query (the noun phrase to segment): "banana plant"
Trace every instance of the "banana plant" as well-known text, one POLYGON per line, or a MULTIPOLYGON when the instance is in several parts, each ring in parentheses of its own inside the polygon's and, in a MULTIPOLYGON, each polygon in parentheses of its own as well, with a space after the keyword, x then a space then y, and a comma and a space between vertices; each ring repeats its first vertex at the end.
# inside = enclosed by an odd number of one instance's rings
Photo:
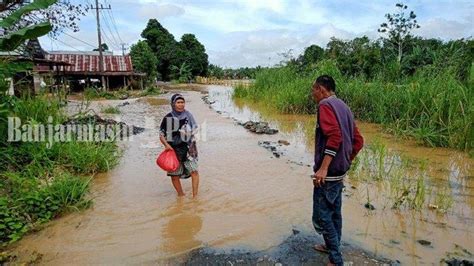
MULTIPOLYGON (((26 41, 26 40, 36 38, 45 35, 52 30, 52 26, 49 21, 45 21, 40 23, 33 25, 11 32, 0 38, 0 51, 11 51, 15 50, 18 46, 26 41)), ((31 3, 24 6, 15 11, 0 21, 0 28, 6 29, 10 28, 20 21, 21 17, 25 14, 38 10, 45 9, 57 2, 57 0, 36 0, 31 3)))
MULTIPOLYGON (((52 30, 52 26, 49 21, 44 21, 37 24, 33 25, 9 32, 0 38, 0 51, 4 51, 8 52, 16 49, 27 40, 39 37, 45 35, 52 30)), ((14 74, 31 68, 32 64, 23 62, 13 62, 8 59, 2 59, 0 62, 0 130, 3 134, 3 126, 10 109, 10 99, 4 96, 8 87, 6 79, 13 76, 14 74)), ((57 2, 57 0, 36 0, 23 6, 4 18, 0 20, 0 28, 9 30, 20 21, 22 16, 28 13, 38 10, 45 9, 57 2)))
POLYGON ((177 79, 181 82, 185 82, 189 81, 192 77, 191 69, 189 65, 185 62, 183 63, 182 63, 180 67, 178 67, 174 65, 171 68, 171 70, 176 74, 174 74, 177 79))

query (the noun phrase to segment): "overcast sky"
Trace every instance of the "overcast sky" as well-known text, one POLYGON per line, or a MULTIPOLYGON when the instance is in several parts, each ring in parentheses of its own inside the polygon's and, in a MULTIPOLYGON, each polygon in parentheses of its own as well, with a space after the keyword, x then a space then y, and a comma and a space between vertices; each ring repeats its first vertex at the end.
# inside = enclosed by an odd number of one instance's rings
MULTIPOLYGON (((122 41, 129 46, 137 41, 150 18, 155 18, 179 40, 184 33, 193 33, 206 48, 210 63, 226 67, 254 66, 259 65, 273 65, 283 59, 278 54, 292 49, 295 56, 301 53, 305 47, 314 44, 324 47, 332 36, 345 39, 366 35, 373 39, 380 37, 376 30, 385 19, 383 14, 395 12, 395 1, 383 0, 267 0, 168 0, 159 1, 144 0, 100 0, 104 6, 112 5, 112 12, 104 11, 101 17, 104 35, 103 39, 116 54, 121 54, 120 45, 122 41)), ((474 32, 474 5, 472 1, 426 0, 410 0, 405 2, 417 15, 421 28, 415 31, 415 35, 445 40, 472 37, 474 32)), ((67 32, 77 39, 64 35, 59 36, 59 42, 46 37, 41 38, 43 48, 47 50, 91 50, 97 43, 95 12, 89 11, 88 15, 81 19, 79 33, 67 32)), ((89 3, 95 0, 78 1, 72 0, 73 3, 89 3)))

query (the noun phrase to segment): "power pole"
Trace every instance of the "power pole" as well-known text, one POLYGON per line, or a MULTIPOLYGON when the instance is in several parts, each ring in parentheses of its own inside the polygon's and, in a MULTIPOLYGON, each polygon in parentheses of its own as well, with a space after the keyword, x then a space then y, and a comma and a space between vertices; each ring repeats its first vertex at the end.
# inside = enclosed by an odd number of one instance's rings
POLYGON ((122 46, 121 50, 122 48, 122 54, 124 57, 125 53, 126 48, 125 47, 126 43, 121 43, 121 48, 122 46))
POLYGON ((91 9, 95 9, 96 11, 97 31, 98 35, 98 39, 99 59, 99 72, 101 75, 101 81, 102 87, 106 89, 107 91, 107 87, 105 82, 105 78, 103 74, 104 70, 103 65, 104 67, 103 59, 102 42, 101 37, 100 20, 99 16, 100 14, 100 10, 105 9, 111 9, 110 4, 109 7, 104 8, 102 4, 99 6, 98 0, 95 0, 95 7, 91 5, 91 9))

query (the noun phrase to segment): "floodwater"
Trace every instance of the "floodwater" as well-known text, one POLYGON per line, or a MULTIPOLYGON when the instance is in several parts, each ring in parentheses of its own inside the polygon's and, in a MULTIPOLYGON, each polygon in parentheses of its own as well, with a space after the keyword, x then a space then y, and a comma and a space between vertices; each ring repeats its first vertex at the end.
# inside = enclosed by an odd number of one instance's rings
MULTIPOLYGON (((469 253, 474 253, 474 168, 474 160, 464 153, 451 149, 422 147, 413 141, 398 139, 383 132, 379 125, 357 122, 368 146, 375 141, 385 146, 391 154, 407 158, 415 164, 423 164, 426 186, 433 192, 419 210, 406 209, 394 210, 387 206, 387 196, 381 188, 381 184, 374 182, 361 182, 354 172, 347 180, 343 211, 344 215, 344 226, 343 239, 375 253, 409 265, 431 263, 437 264, 450 253, 457 253, 462 258, 474 259, 469 253), (443 191, 453 202, 447 213, 430 210, 428 206, 430 202, 435 202, 435 194, 443 191), (372 203, 378 208, 374 211, 368 211, 363 207, 367 200, 368 193, 372 203), (417 240, 427 240, 432 243, 428 246, 422 246, 417 240), (464 249, 470 252, 460 251, 464 249)), ((223 89, 215 87, 210 89, 209 101, 216 101, 211 105, 224 116, 231 117, 242 123, 249 120, 270 122, 270 126, 280 129, 280 133, 276 138, 288 140, 292 145, 283 148, 284 155, 278 159, 302 165, 312 164, 314 149, 314 137, 315 115, 284 115, 275 113, 270 106, 260 103, 251 103, 238 99, 232 99, 232 88, 223 89)))
MULTIPOLYGON (((121 113, 112 117, 130 124, 147 128, 144 133, 134 136, 131 141, 120 143, 124 151, 120 164, 113 170, 95 177, 92 189, 93 207, 80 213, 73 213, 49 223, 43 230, 30 234, 16 244, 14 251, 19 257, 19 261, 26 261, 34 254, 41 254, 41 264, 153 264, 184 255, 194 249, 208 246, 225 249, 240 247, 263 250, 277 246, 292 233, 292 228, 312 232, 311 218, 313 185, 310 179, 314 136, 314 116, 276 115, 265 106, 231 100, 231 88, 220 86, 203 86, 204 91, 208 90, 210 99, 215 102, 210 109, 201 99, 202 91, 183 91, 187 109, 193 113, 202 130, 199 135, 200 172, 201 176, 200 196, 192 200, 190 179, 182 181, 186 194, 185 198, 177 198, 169 179, 155 164, 156 157, 162 150, 158 137, 157 126, 170 107, 165 99, 171 97, 170 93, 151 100, 134 99, 127 105, 120 107, 121 113), (275 135, 258 135, 248 132, 234 121, 265 120, 281 131, 275 135), (279 159, 258 145, 258 141, 277 141, 282 139, 289 141, 290 145, 283 147, 283 154, 279 159)), ((388 145, 389 149, 415 158, 429 161, 429 173, 433 176, 431 185, 449 187, 455 203, 446 215, 431 211, 394 210, 378 208, 384 196, 377 193, 377 185, 369 185, 377 210, 369 212, 364 207, 367 185, 349 181, 343 209, 344 221, 343 240, 380 255, 407 264, 437 263, 447 252, 454 251, 456 244, 473 252, 472 242, 474 193, 472 161, 462 153, 446 149, 421 148, 410 142, 400 141, 383 134, 375 125, 359 124, 362 132, 368 142, 376 138, 388 145), (416 242, 420 239, 432 241, 430 248, 416 242)), ((99 110, 101 105, 116 105, 124 101, 99 101, 90 107, 99 110)))

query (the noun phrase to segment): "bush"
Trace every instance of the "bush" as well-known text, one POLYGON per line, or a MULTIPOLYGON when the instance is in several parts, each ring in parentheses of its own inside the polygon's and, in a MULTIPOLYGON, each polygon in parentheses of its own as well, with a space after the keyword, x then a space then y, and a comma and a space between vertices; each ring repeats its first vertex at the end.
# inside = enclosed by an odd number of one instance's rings
POLYGON ((118 107, 108 106, 104 108, 101 111, 101 112, 109 114, 120 114, 120 111, 118 107))
POLYGON ((343 76, 337 67, 335 62, 330 60, 323 60, 311 71, 307 73, 299 73, 290 66, 260 70, 257 74, 255 83, 248 88, 236 87, 234 97, 248 99, 254 101, 264 101, 280 112, 287 113, 313 114, 317 110, 310 94, 312 83, 317 76, 324 74, 328 74, 334 77, 337 83, 336 94, 350 106, 356 118, 366 121, 383 124, 396 133, 413 137, 429 146, 451 147, 469 151, 473 149, 474 136, 473 129, 474 105, 472 101, 474 94, 472 77, 467 85, 460 81, 454 72, 448 69, 444 71, 438 70, 434 72, 429 68, 419 69, 414 76, 402 79, 398 84, 389 82, 381 78, 376 78, 369 82, 363 77, 348 78, 343 76))
MULTIPOLYGON (((79 142, 75 140, 68 142, 55 143, 50 149, 43 142, 7 142, 6 137, 2 135, 3 139, 0 142, 0 242, 4 245, 16 241, 25 233, 36 225, 50 220, 67 211, 81 209, 90 205, 90 200, 86 197, 91 178, 91 174, 107 171, 118 163, 119 154, 116 142, 79 142)), ((51 116, 54 123, 62 123, 66 118, 57 100, 38 97, 20 99, 12 98, 8 110, 9 115, 18 116, 25 122, 32 124, 37 123, 48 123, 47 117, 51 116)), ((6 120, 1 120, 2 128, 6 128, 6 120)))

